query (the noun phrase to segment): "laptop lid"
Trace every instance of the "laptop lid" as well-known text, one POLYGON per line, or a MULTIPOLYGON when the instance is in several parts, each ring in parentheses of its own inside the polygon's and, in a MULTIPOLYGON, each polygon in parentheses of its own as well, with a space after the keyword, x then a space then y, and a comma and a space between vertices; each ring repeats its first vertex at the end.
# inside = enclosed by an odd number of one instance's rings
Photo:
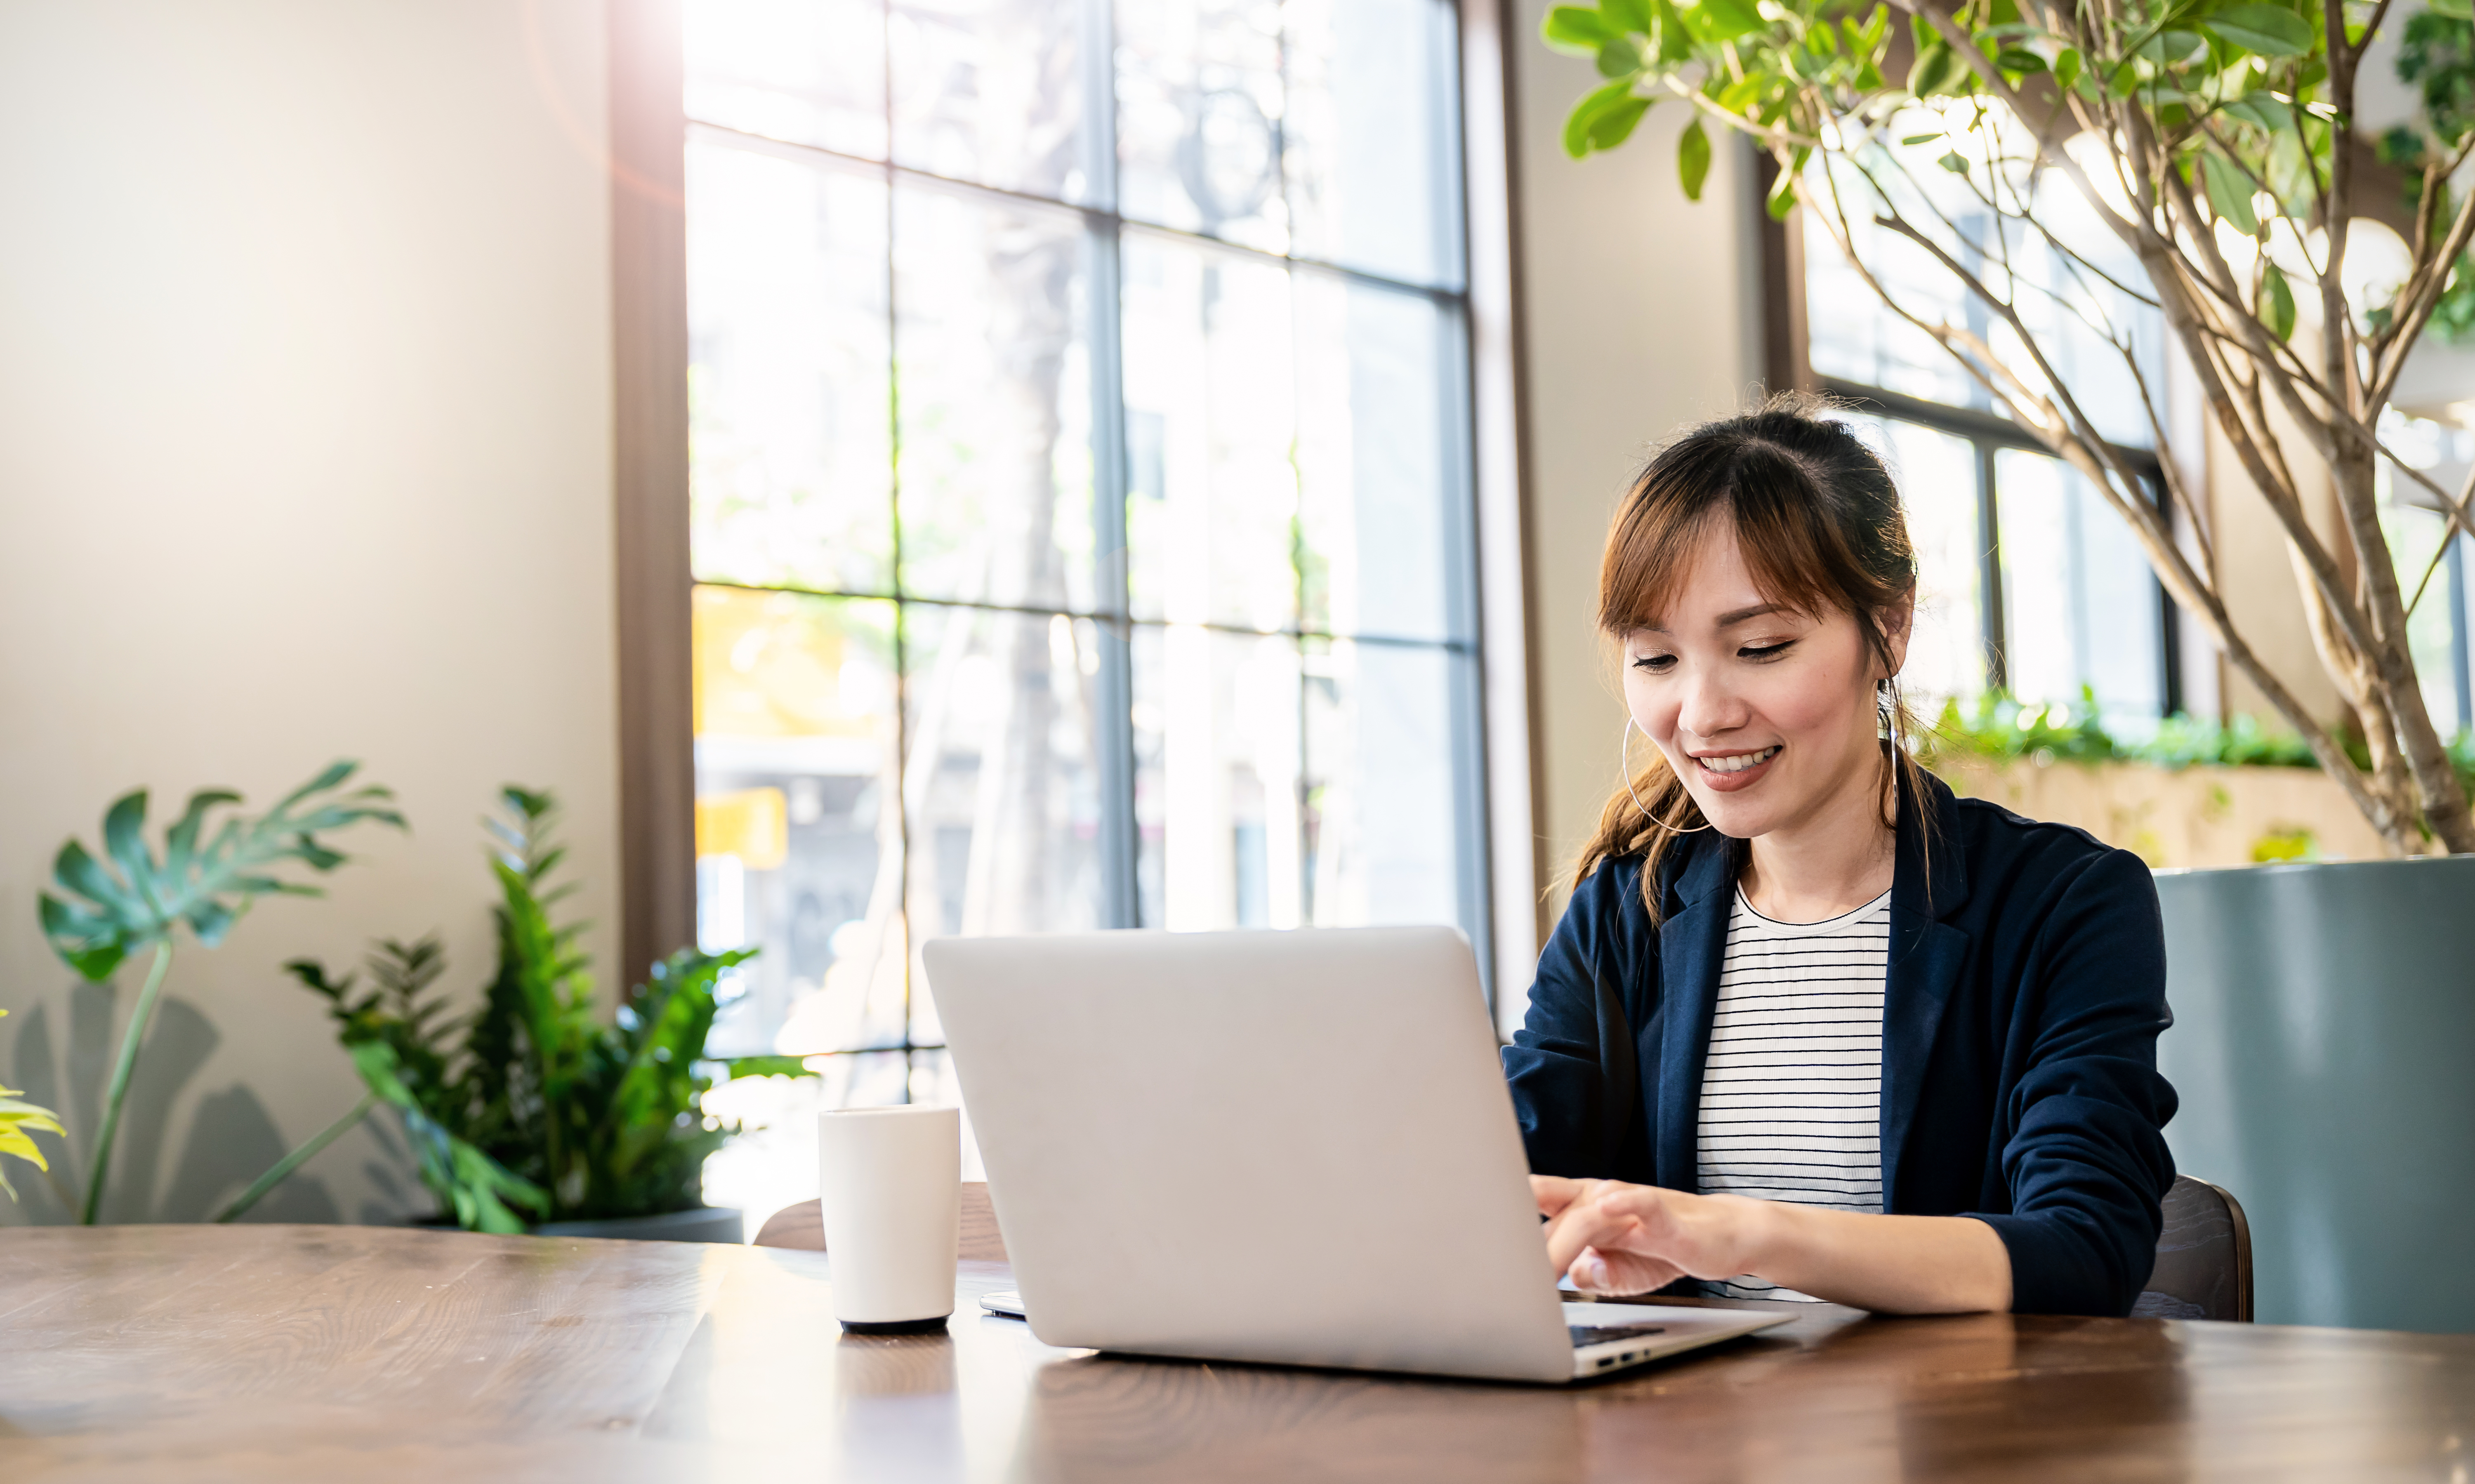
POLYGON ((1158 1354, 1562 1381, 1574 1359, 1526 1179, 1527 1165, 1468 942, 1448 927, 1196 934, 1125 933, 929 941, 921 950, 1026 1308, 1038 1337, 1054 1345, 1158 1354))

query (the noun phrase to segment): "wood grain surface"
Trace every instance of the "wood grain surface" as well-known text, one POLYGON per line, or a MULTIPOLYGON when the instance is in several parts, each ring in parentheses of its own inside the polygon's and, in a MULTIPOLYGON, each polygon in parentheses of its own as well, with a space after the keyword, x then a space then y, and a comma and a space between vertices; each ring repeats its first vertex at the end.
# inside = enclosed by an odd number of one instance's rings
POLYGON ((12 1229, 0 1233, 0 1479, 480 1482, 484 1480, 1947 1480, 2466 1479, 2475 1433, 2475 1338, 2164 1321, 1976 1317, 1897 1321, 1815 1305, 1781 1330, 1599 1384, 1560 1389, 1111 1357, 1044 1348, 1019 1323, 978 1315, 976 1296, 1012 1282, 1001 1264, 964 1263, 956 1316, 943 1336, 844 1337, 831 1318, 825 1255, 733 1246, 504 1237, 386 1229, 236 1226, 12 1229))

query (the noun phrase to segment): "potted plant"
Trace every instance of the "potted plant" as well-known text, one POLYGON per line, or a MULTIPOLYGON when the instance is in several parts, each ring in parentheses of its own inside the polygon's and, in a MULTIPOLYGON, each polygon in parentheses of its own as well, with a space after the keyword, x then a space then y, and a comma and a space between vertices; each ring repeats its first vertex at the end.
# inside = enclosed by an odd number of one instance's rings
POLYGON ((42 932, 57 955, 86 981, 102 984, 138 954, 149 954, 149 969, 123 1033, 105 1095, 100 1129, 87 1157, 84 1193, 76 1197, 43 1165, 61 1201, 86 1226, 99 1221, 124 1105, 184 929, 201 947, 215 948, 255 903, 268 895, 320 896, 319 888, 282 873, 295 866, 328 874, 348 860, 328 841, 336 833, 367 822, 405 828, 387 789, 372 786, 346 790, 358 765, 340 760, 255 818, 225 811, 243 802, 239 793, 222 788, 197 791, 165 834, 159 857, 145 839, 149 794, 138 789, 112 802, 105 815, 99 855, 72 838, 57 853, 52 872, 55 888, 37 899, 42 932))
POLYGON ((2475 199, 2449 184, 2475 151, 2475 35, 2466 0, 2442 0, 2412 14, 2372 0, 1606 0, 1550 12, 1548 44, 1592 57, 1605 81, 1572 109, 1563 141, 1574 157, 1620 146, 1654 104, 1689 109, 1677 156, 1685 195, 1698 198, 1716 129, 1745 134, 1777 164, 1771 215, 1806 210, 1893 315, 1937 343, 1997 409, 2087 479, 2130 528, 2179 611, 2271 705, 2393 855, 2449 854, 2449 861, 2279 865, 2161 876, 2177 1022, 2159 1052, 2185 1103, 2169 1135, 2183 1165, 2235 1188, 2253 1216, 2263 1319, 2475 1329, 2475 1270, 2434 1246, 2475 1223, 2475 1002, 2460 982, 2475 952, 2475 821, 2462 775, 2416 682, 2407 627, 2439 560, 2401 574, 2382 525, 2377 475, 2384 461, 2466 532, 2475 486, 2445 491, 2395 452, 2381 426, 2410 356, 2434 320, 2463 327, 2475 303, 2475 199), (2166 415, 2158 360, 2123 324, 2132 313, 2157 315, 2198 386, 2209 425, 2284 542, 2316 650, 2348 716, 2314 716, 2245 637, 2223 595, 2260 574, 2217 561, 2208 511, 2189 474, 2210 460, 2166 415), (2357 80, 2384 26, 2400 24, 2423 108, 2417 126, 2375 144, 2359 128, 2357 80), (2107 439, 2062 346, 2111 358, 2157 453, 2164 500, 2107 439), (2365 213, 2389 207, 2402 185, 2411 200, 2397 262, 2372 273, 2365 213), (1890 256, 1932 286, 1895 291, 1890 256), (2319 490, 2336 505, 2334 530, 2309 518, 2319 490), (2056 273, 2013 272, 2031 252, 2056 273))
POLYGON ((799 1058, 766 1057, 706 1061, 703 1051, 723 976, 753 951, 714 955, 684 948, 659 963, 602 1018, 576 938, 583 924, 555 922, 551 912, 573 888, 551 883, 566 853, 552 840, 557 810, 551 794, 510 786, 502 792, 502 816, 488 821, 499 944, 497 969, 476 1012, 451 1017, 436 986, 447 964, 436 937, 376 944, 359 975, 333 976, 317 961, 293 961, 286 969, 323 999, 368 1090, 358 1107, 248 1191, 222 1218, 234 1217, 318 1149, 383 1102, 400 1113, 417 1154, 420 1177, 440 1203, 442 1217, 472 1230, 723 1241, 742 1239, 741 1213, 701 1204, 702 1159, 736 1129, 701 1112, 701 1094, 728 1076, 805 1074, 799 1058))

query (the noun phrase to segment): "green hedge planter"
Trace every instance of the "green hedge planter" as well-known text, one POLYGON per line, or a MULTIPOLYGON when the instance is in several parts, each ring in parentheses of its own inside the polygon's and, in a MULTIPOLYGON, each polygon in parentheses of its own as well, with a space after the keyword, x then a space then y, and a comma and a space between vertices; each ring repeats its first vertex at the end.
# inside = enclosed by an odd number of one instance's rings
POLYGON ((2177 1022, 2160 1040, 2160 1066, 2181 1094, 2181 1109, 2166 1132, 2181 1171, 2226 1186, 2244 1204, 2253 1236, 2259 1321, 2442 1332, 2475 1331, 2475 857, 2158 872, 2169 951, 2169 998, 2177 1022))

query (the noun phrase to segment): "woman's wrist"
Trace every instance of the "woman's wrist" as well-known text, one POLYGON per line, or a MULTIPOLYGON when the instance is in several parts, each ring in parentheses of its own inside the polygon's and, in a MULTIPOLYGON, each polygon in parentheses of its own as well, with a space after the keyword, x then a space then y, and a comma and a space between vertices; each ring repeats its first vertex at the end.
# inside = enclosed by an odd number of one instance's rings
POLYGON ((1728 1239, 1725 1245, 1730 1260, 1728 1273, 1713 1277, 1732 1277, 1742 1274, 1768 1276, 1793 1245, 1796 1207, 1779 1203, 1731 1195, 1703 1197, 1723 1210, 1728 1239))

